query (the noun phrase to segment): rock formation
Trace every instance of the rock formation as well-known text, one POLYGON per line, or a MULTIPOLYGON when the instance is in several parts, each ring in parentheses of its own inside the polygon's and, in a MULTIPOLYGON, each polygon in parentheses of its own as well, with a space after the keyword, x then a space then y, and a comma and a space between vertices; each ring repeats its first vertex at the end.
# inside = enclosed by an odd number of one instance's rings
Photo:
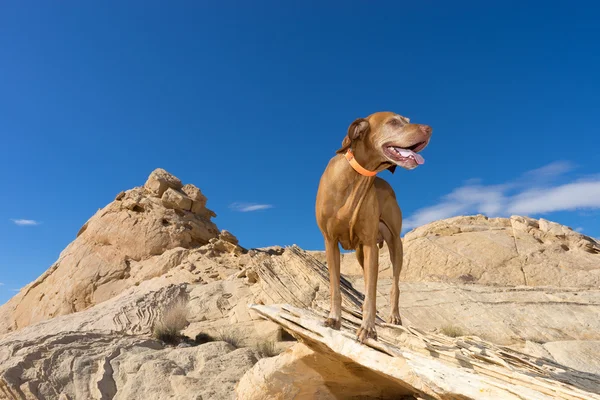
POLYGON ((184 262, 190 250, 208 244, 212 240, 226 243, 232 239, 219 240, 219 231, 210 218, 216 214, 205 208, 206 199, 194 185, 183 186, 179 180, 162 169, 157 169, 151 173, 145 185, 119 193, 114 201, 99 211, 83 225, 76 238, 60 255, 57 261, 40 277, 25 287, 12 299, 0 308, 0 335, 46 319, 83 310, 93 305, 109 299, 141 281, 162 275, 168 270, 184 262))
MULTIPOLYGON (((497 286, 543 286, 600 288, 600 243, 565 226, 545 220, 514 216, 510 218, 490 218, 479 216, 457 217, 433 222, 407 233, 403 239, 405 254, 404 265, 401 275, 402 281, 439 281, 461 283, 475 283, 497 286)), ((351 275, 363 274, 352 252, 343 256, 342 272, 351 275)), ((380 270, 383 276, 391 276, 391 265, 386 247, 380 253, 380 270)))
MULTIPOLYGON (((299 248, 291 247, 281 251, 251 250, 244 267, 222 281, 170 284, 161 277, 152 278, 84 311, 49 319, 0 338, 0 397, 9 399, 38 398, 58 399, 61 393, 68 398, 102 399, 107 398, 158 399, 170 396, 185 399, 201 394, 207 398, 224 399, 235 398, 234 385, 246 373, 238 388, 239 399, 270 398, 263 383, 284 393, 321 394, 326 398, 324 388, 342 397, 355 393, 396 398, 400 394, 419 393, 404 386, 400 391, 396 377, 392 379, 361 364, 362 356, 351 363, 337 355, 338 350, 315 346, 296 345, 278 356, 254 365, 260 356, 257 344, 277 342, 279 351, 294 344, 278 324, 264 319, 247 305, 285 303, 325 315, 328 301, 327 271, 324 265, 299 248), (164 308, 180 299, 187 301, 190 324, 184 331, 190 338, 202 332, 216 338, 217 342, 182 348, 168 346, 150 337, 152 327, 164 308), (223 331, 239 339, 240 351, 219 340, 223 331), (293 374, 292 370, 303 371, 301 377, 293 374), (244 389, 249 383, 254 387, 252 391, 244 389), (328 374, 319 368, 330 366, 328 374)), ((568 366, 556 366, 551 353, 564 338, 570 338, 571 349, 587 349, 589 358, 573 360, 590 367, 589 361, 597 351, 586 338, 600 340, 598 321, 592 317, 600 313, 600 292, 591 290, 581 290, 576 304, 574 293, 560 289, 526 288, 522 291, 471 285, 456 286, 445 283, 402 283, 402 314, 408 322, 406 330, 398 330, 398 340, 408 341, 406 335, 418 333, 418 343, 428 340, 438 343, 443 335, 425 332, 445 327, 450 322, 472 339, 462 339, 476 348, 505 349, 471 337, 482 331, 521 348, 532 345, 555 371, 567 371, 563 378, 581 390, 596 382, 584 369, 574 373, 568 366), (528 334, 536 341, 512 338, 516 333, 528 334), (544 348, 542 336, 554 345, 544 348), (538 317, 527 325, 524 320, 538 317)), ((371 350, 353 341, 351 324, 359 320, 363 296, 349 281, 343 280, 344 314, 352 345, 361 349, 366 358, 371 350)), ((387 280, 381 288, 379 315, 386 315, 387 280)), ((383 319, 379 318, 378 332, 382 338, 386 337, 383 319)), ((564 350, 556 355, 564 358, 564 350)))
POLYGON ((353 254, 344 254, 342 284, 345 334, 318 326, 319 318, 326 314, 329 302, 328 275, 321 252, 307 252, 295 246, 244 250, 233 233, 216 228, 202 191, 159 169, 152 173, 145 185, 120 193, 112 203, 95 213, 50 269, 0 308, 0 399, 163 399, 243 399, 304 397, 329 399, 362 395, 380 398, 489 398, 514 392, 514 383, 528 388, 518 392, 525 398, 562 398, 593 398, 600 393, 600 303, 598 243, 561 225, 519 217, 508 219, 462 217, 433 223, 409 233, 405 238, 406 262, 401 281, 400 308, 406 327, 392 329, 382 322, 388 311, 390 279, 383 257, 378 288, 378 343, 358 344, 351 335, 361 314, 363 281, 353 254), (170 305, 184 303, 188 320, 179 345, 170 345, 154 337, 153 328, 168 312, 170 305))
POLYGON ((272 359, 262 361, 244 375, 236 389, 239 398, 250 400, 265 400, 285 398, 317 398, 322 399, 357 398, 397 399, 405 396, 427 399, 579 399, 600 400, 600 376, 577 371, 542 358, 533 357, 508 348, 495 346, 476 337, 453 339, 399 326, 380 324, 378 340, 368 339, 365 346, 356 341, 355 332, 360 325, 360 319, 349 313, 345 315, 341 332, 323 326, 322 320, 328 315, 286 305, 267 306, 255 305, 253 309, 283 326, 302 342, 286 353, 272 359))

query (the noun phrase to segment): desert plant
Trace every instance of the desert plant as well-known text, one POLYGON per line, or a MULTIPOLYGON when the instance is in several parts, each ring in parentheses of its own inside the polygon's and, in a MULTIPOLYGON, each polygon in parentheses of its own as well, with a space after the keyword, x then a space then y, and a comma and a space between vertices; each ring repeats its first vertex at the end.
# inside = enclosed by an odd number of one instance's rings
POLYGON ((452 325, 447 325, 442 327, 440 331, 445 335, 451 337, 455 337, 464 336, 464 332, 463 331, 460 327, 452 325))
POLYGON ((153 329, 153 336, 157 339, 169 344, 176 344, 182 341, 184 337, 179 333, 189 324, 188 319, 187 303, 184 299, 180 298, 179 299, 171 303, 163 309, 159 317, 155 322, 153 329))
POLYGON ((240 334, 237 330, 233 329, 221 329, 214 338, 219 341, 223 341, 231 345, 236 348, 240 347, 242 343, 242 339, 240 334))
POLYGON ((273 357, 279 354, 279 352, 276 347, 275 342, 271 341, 264 341, 256 344, 256 349, 260 357, 265 358, 273 357))

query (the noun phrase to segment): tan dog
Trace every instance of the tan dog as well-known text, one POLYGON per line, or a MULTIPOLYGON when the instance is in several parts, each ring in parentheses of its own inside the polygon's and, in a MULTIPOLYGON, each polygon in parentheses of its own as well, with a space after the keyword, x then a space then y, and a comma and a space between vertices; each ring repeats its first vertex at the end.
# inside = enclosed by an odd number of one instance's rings
POLYGON ((403 252, 400 236, 402 225, 402 215, 393 190, 387 182, 374 175, 388 168, 393 173, 397 165, 410 170, 423 163, 423 158, 417 153, 426 147, 430 139, 432 130, 428 125, 411 124, 407 118, 391 112, 378 112, 367 117, 355 120, 349 127, 341 147, 330 161, 321 178, 316 199, 316 220, 325 240, 326 256, 330 277, 331 310, 324 324, 334 329, 341 329, 340 258, 339 243, 345 250, 356 250, 356 256, 363 270, 365 283, 365 298, 362 323, 357 332, 358 339, 362 342, 368 338, 377 338, 375 327, 377 278, 378 274, 378 252, 384 240, 388 245, 393 266, 393 283, 391 291, 391 308, 390 323, 401 324, 399 312, 399 277, 402 266, 403 252))

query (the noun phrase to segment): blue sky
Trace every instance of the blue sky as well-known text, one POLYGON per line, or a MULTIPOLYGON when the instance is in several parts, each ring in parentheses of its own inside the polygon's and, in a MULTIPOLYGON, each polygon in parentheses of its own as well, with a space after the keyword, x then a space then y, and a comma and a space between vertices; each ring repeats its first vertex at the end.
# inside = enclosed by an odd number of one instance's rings
POLYGON ((394 111, 434 128, 431 144, 423 153, 427 163, 416 170, 382 174, 395 188, 409 228, 432 219, 481 212, 491 215, 523 214, 557 221, 600 238, 600 153, 598 149, 598 112, 600 108, 600 7, 592 2, 565 2, 550 7, 547 2, 281 2, 277 1, 199 2, 112 1, 96 2, 3 2, 0 12, 0 168, 3 172, 0 206, 0 304, 49 267, 87 219, 122 190, 141 185, 153 168, 162 167, 204 191, 219 227, 233 231, 245 247, 297 244, 310 250, 324 247, 314 217, 314 200, 320 175, 354 119, 381 110, 394 111))

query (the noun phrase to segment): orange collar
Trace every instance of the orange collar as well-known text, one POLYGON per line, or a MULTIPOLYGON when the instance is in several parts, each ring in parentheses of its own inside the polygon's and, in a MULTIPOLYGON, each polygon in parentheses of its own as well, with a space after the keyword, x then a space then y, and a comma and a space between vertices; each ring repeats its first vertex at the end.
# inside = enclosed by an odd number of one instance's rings
POLYGON ((366 169, 359 164, 354 157, 354 156, 351 149, 347 149, 349 150, 345 153, 345 158, 347 159, 349 163, 355 171, 364 176, 369 177, 375 176, 377 173, 377 171, 371 171, 366 169))

